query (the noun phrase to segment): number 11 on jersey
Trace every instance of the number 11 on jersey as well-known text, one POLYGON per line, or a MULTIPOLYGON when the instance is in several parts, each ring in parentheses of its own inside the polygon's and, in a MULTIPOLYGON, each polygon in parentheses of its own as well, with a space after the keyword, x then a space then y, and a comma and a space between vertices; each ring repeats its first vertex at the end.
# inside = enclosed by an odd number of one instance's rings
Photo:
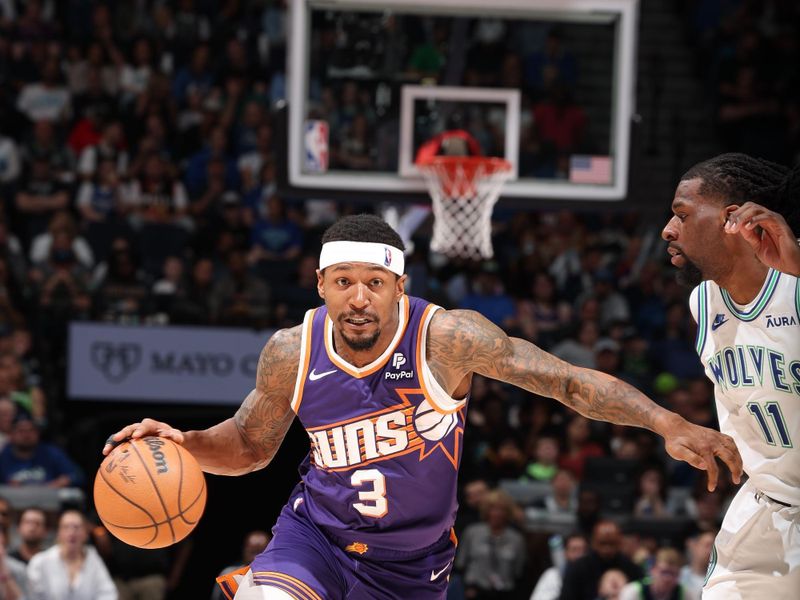
POLYGON ((776 445, 776 437, 773 433, 772 427, 765 414, 769 416, 777 433, 777 437, 782 447, 787 448, 793 447, 779 404, 773 401, 767 403, 762 407, 759 403, 751 402, 747 405, 749 411, 756 419, 764 435, 767 444, 772 445, 776 445))

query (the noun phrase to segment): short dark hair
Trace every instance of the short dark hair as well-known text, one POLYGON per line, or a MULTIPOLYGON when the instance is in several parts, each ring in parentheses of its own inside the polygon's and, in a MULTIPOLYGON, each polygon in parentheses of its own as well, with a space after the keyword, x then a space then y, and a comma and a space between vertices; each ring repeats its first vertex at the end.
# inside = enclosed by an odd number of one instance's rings
POLYGON ((739 204, 750 201, 759 203, 783 216, 796 235, 800 229, 800 169, 800 165, 792 169, 785 166, 741 153, 725 153, 694 165, 681 177, 682 181, 698 178, 702 180, 699 191, 703 195, 717 197, 726 205, 739 204))
POLYGON ((325 231, 322 237, 322 243, 337 241, 348 241, 380 243, 395 247, 404 252, 405 246, 399 234, 381 218, 375 215, 365 214, 352 215, 344 217, 333 224, 325 231))

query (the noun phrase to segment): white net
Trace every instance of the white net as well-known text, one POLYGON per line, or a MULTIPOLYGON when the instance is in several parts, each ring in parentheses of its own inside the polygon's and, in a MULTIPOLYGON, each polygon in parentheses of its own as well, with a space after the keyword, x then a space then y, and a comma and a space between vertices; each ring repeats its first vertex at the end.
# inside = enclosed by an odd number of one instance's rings
POLYGON ((503 185, 511 174, 511 165, 507 161, 497 158, 437 156, 427 161, 417 165, 425 178, 432 201, 434 221, 431 250, 448 256, 472 259, 490 259, 493 255, 491 236, 491 216, 503 185))

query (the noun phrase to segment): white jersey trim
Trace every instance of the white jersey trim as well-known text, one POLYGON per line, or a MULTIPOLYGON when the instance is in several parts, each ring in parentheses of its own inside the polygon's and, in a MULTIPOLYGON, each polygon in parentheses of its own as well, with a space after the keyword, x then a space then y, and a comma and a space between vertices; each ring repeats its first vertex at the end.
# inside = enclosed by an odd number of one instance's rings
POLYGON ((449 395, 446 391, 436 379, 427 363, 426 346, 427 338, 430 322, 437 311, 442 310, 440 306, 433 305, 431 310, 429 310, 420 328, 418 344, 419 344, 419 355, 418 366, 423 386, 427 393, 428 399, 434 409, 438 412, 447 414, 455 412, 462 408, 466 402, 466 398, 462 399, 456 399, 449 395))

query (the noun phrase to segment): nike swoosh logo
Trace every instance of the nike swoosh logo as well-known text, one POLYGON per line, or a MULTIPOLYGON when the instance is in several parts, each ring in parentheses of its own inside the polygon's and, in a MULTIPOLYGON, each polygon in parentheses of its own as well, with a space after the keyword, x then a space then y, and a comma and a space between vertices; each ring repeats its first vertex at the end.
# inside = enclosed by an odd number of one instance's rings
POLYGON ((712 331, 716 330, 718 328, 729 321, 728 320, 727 318, 720 319, 722 320, 717 319, 713 322, 711 327, 712 331))
POLYGON ((318 380, 338 371, 336 369, 320 373, 316 373, 313 368, 309 375, 309 380, 314 381, 318 380))
POLYGON ((450 562, 448 562, 445 567, 440 570, 440 571, 436 572, 432 570, 431 574, 430 581, 434 581, 435 580, 443 573, 447 570, 450 565, 450 562))

